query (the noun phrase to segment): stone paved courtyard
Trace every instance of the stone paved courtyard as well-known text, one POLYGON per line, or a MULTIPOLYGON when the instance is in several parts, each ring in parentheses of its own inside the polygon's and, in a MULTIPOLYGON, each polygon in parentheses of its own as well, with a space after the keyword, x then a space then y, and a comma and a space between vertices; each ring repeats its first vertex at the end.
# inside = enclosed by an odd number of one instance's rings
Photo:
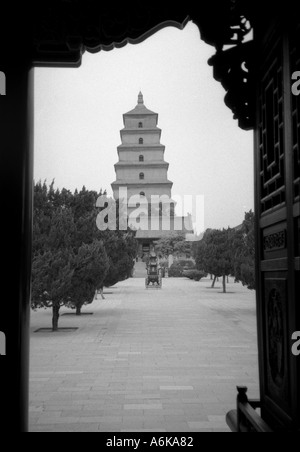
POLYGON ((73 311, 62 308, 59 327, 78 327, 76 331, 42 332, 35 333, 37 329, 51 327, 51 310, 41 310, 31 313, 30 409, 30 432, 98 432, 170 432, 229 431, 225 421, 226 412, 235 407, 236 385, 247 385, 250 398, 259 398, 256 332, 255 293, 230 280, 227 294, 221 293, 221 283, 216 284, 217 288, 210 289, 211 280, 205 279, 197 282, 182 278, 163 279, 163 288, 159 290, 146 290, 142 278, 131 278, 106 290, 105 301, 100 296, 90 305, 83 307, 84 316, 78 317, 73 315, 73 311))

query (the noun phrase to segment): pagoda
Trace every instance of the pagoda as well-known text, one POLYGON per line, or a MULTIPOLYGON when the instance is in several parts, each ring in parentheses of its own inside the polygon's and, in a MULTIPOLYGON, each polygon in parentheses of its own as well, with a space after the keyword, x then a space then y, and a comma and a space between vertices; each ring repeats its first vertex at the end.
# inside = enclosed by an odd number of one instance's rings
MULTIPOLYGON (((146 201, 148 212, 147 220, 148 227, 137 230, 136 238, 140 243, 140 255, 149 251, 154 240, 157 240, 174 228, 178 229, 178 220, 182 226, 185 218, 174 216, 174 203, 171 198, 171 191, 173 183, 168 179, 168 173, 169 163, 164 160, 165 146, 160 143, 161 135, 161 130, 158 126, 158 114, 148 109, 144 104, 143 95, 139 91, 137 104, 135 108, 123 114, 124 128, 120 130, 121 143, 117 148, 119 160, 115 165, 116 180, 111 184, 114 198, 117 200, 120 196, 121 189, 127 188, 127 200, 135 195, 139 195, 140 199, 146 201), (151 204, 154 194, 162 200, 166 199, 170 202, 160 202, 157 209, 151 204), (164 221, 168 217, 170 227, 164 227, 164 221), (158 217, 156 223, 154 217, 158 217)), ((137 206, 127 206, 129 218, 137 206)), ((192 231, 192 224, 188 230, 192 231)))

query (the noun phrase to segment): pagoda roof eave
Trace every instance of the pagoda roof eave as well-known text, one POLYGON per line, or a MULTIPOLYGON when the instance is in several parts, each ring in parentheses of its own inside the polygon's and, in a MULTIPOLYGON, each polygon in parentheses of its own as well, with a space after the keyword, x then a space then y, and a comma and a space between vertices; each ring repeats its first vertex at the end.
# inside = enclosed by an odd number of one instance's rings
POLYGON ((161 133, 162 129, 156 126, 149 128, 144 127, 140 128, 134 128, 122 127, 124 128, 120 129, 120 132, 136 133, 151 132, 156 132, 156 133, 160 131, 161 133))
POLYGON ((147 161, 139 162, 141 161, 134 162, 122 161, 114 164, 114 167, 130 167, 130 166, 134 167, 138 166, 145 167, 156 167, 158 166, 165 167, 169 166, 169 163, 165 161, 147 161))
POLYGON ((133 143, 123 144, 123 143, 119 145, 118 144, 117 149, 123 149, 130 148, 128 149, 134 148, 134 150, 140 149, 141 150, 147 150, 147 148, 151 149, 152 150, 154 148, 164 148, 165 150, 165 145, 164 145, 160 143, 156 143, 150 144, 152 143, 145 144, 133 143))
POLYGON ((172 186, 173 184, 173 182, 168 180, 164 181, 147 181, 143 180, 133 181, 128 182, 128 180, 118 180, 120 181, 115 181, 111 183, 111 186, 120 186, 127 187, 146 186, 144 185, 152 186, 156 185, 161 186, 172 186))
POLYGON ((135 116, 150 115, 154 115, 158 116, 158 113, 152 111, 143 106, 142 107, 138 106, 135 107, 135 108, 123 114, 123 117, 128 116, 135 116))

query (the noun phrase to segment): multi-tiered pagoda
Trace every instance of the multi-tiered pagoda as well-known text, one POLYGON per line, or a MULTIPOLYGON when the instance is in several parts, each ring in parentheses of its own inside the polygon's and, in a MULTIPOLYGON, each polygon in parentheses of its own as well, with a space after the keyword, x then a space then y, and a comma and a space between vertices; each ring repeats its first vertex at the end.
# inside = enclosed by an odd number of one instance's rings
MULTIPOLYGON (((124 128, 120 131, 121 143, 117 148, 119 160, 115 165, 116 179, 112 184, 113 194, 115 199, 119 198, 119 190, 126 187, 128 200, 134 195, 138 195, 142 198, 146 199, 148 203, 149 227, 137 231, 136 237, 140 243, 140 249, 141 253, 147 252, 150 248, 153 241, 159 239, 163 235, 174 229, 174 224, 177 225, 175 229, 179 229, 178 224, 183 225, 183 217, 174 216, 174 206, 173 202, 161 203, 157 211, 153 205, 152 216, 156 214, 159 218, 158 222, 154 221, 150 222, 151 208, 151 196, 156 195, 171 200, 171 189, 173 184, 168 178, 168 170, 169 164, 164 159, 165 146, 160 143, 161 133, 161 129, 157 126, 158 120, 158 114, 146 108, 144 104, 142 92, 138 96, 138 102, 135 108, 122 115, 123 117, 124 128), (166 213, 171 217, 170 228, 165 228, 163 220, 166 213)), ((128 215, 133 211, 135 207, 128 207, 128 215)), ((189 228, 184 228, 185 232, 193 230, 191 223, 189 228)))

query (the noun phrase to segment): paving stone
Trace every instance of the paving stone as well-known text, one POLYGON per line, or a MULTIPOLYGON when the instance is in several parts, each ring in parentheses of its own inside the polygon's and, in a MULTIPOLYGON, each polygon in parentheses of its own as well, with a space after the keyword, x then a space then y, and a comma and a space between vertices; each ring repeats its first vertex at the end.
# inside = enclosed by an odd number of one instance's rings
MULTIPOLYGON (((58 431, 75 432, 85 431, 118 432, 156 432, 229 431, 225 421, 226 412, 235 407, 236 385, 247 385, 250 398, 259 398, 255 305, 255 294, 239 284, 229 283, 229 293, 223 294, 209 288, 210 281, 206 279, 196 282, 181 278, 163 279, 163 288, 159 291, 145 291, 142 278, 132 278, 118 283, 117 288, 112 288, 106 300, 96 300, 84 309, 93 312, 93 316, 61 316, 59 326, 76 326, 79 330, 62 334, 32 333, 35 329, 51 326, 51 309, 32 312, 31 319, 30 399, 30 432, 54 432, 58 431)), ((62 313, 70 311, 66 308, 62 308, 62 313)))
POLYGON ((162 404, 159 403, 155 404, 151 403, 148 403, 144 404, 125 404, 124 406, 124 410, 158 410, 162 409, 162 404))
POLYGON ((158 388, 162 391, 168 391, 166 390, 175 391, 179 391, 194 390, 194 387, 192 386, 161 386, 158 388))

